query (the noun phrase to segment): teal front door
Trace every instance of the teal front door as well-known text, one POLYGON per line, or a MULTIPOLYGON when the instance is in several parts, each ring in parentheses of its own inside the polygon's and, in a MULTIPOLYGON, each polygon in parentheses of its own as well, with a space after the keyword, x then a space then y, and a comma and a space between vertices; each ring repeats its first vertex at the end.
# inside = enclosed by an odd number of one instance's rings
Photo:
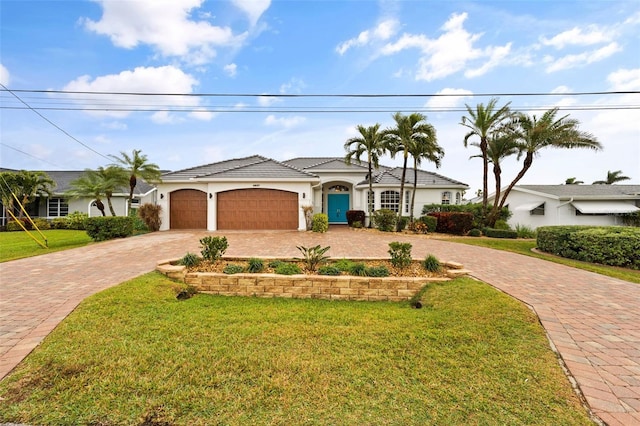
POLYGON ((328 194, 328 219, 329 223, 347 223, 346 213, 349 208, 349 194, 328 194))

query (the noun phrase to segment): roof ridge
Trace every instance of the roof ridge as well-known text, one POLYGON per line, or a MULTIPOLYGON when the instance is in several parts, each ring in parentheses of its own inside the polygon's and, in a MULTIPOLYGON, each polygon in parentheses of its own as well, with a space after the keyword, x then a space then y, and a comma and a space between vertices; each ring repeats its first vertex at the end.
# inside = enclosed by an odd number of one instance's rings
MULTIPOLYGON (((294 166, 290 165, 283 161, 279 161, 274 159, 269 159, 272 161, 276 163, 291 169, 305 174, 312 177, 317 178, 318 176, 309 172, 305 171, 307 170, 300 169, 294 166)), ((292 160, 288 160, 286 161, 290 161, 292 160)))
POLYGON ((213 162, 207 164, 190 167, 187 168, 174 171, 170 171, 164 174, 171 174, 189 171, 214 165, 217 165, 239 160, 248 159, 254 157, 259 157, 259 155, 251 155, 251 156, 236 158, 213 162))
MULTIPOLYGON (((204 174, 200 175, 196 175, 195 178, 200 178, 200 177, 217 175, 221 173, 225 173, 233 170, 237 170, 268 161, 269 159, 260 155, 255 155, 236 159, 234 160, 248 160, 252 158, 257 157, 260 161, 254 161, 247 163, 240 164, 233 167, 226 168, 222 170, 211 173, 204 174)), ((215 164, 220 164, 218 163, 212 163, 215 164)), ((233 160, 228 160, 231 161, 233 160)))

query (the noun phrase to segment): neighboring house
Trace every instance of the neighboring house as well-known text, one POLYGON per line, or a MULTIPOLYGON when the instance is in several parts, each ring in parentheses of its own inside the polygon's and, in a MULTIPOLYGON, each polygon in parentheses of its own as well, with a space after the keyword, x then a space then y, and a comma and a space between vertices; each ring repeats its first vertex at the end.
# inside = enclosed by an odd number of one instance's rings
MULTIPOLYGON (((302 207, 312 205, 314 213, 325 212, 332 224, 346 224, 346 210, 362 210, 366 212, 368 195, 367 164, 355 162, 348 166, 342 157, 297 158, 281 162, 257 155, 244 158, 228 160, 164 174, 158 188, 158 203, 162 208, 162 229, 197 229, 220 230, 280 229, 305 230, 306 224, 302 207)), ((434 173, 419 170, 414 215, 419 217, 423 204, 460 204, 467 185, 434 173)), ((381 167, 373 172, 373 202, 374 210, 386 208, 397 212, 399 208, 401 168, 381 167)), ((413 187, 413 169, 407 169, 403 214, 409 216, 410 197, 413 187)))
MULTIPOLYGON (((525 225, 534 229, 541 226, 558 225, 622 225, 622 215, 640 211, 640 185, 619 185, 518 185, 513 188, 506 201, 505 205, 513 213, 508 222, 514 228, 516 224, 525 225)), ((492 204, 494 194, 488 197, 492 204)))
MULTIPOLYGON (((35 201, 25 206, 28 214, 33 218, 38 218, 52 219, 65 216, 76 211, 86 213, 91 217, 102 215, 95 205, 95 199, 89 197, 74 199, 66 196, 65 192, 71 189, 70 183, 81 176, 85 171, 44 171, 56 184, 52 189, 52 197, 36 197, 35 201)), ((132 207, 135 208, 144 203, 155 203, 155 187, 154 187, 139 179, 135 189, 132 207)), ((112 204, 117 215, 122 216, 127 215, 127 201, 129 194, 129 187, 124 187, 112 195, 112 204)), ((5 225, 10 218, 4 207, 0 201, 0 208, 1 212, 0 225, 5 225)), ((106 198, 102 198, 105 208, 105 214, 110 215, 106 198)), ((7 171, 14 172, 18 170, 6 169, 0 169, 0 171, 7 171)), ((13 212, 18 216, 17 211, 13 212)))

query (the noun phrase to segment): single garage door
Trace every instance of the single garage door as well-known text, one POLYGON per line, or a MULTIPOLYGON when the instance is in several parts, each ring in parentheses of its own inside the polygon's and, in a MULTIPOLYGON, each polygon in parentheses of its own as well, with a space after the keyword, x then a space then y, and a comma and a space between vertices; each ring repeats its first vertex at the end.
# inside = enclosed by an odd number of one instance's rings
POLYGON ((198 190, 186 189, 184 190, 178 190, 170 193, 170 229, 207 229, 207 202, 206 193, 198 190))
POLYGON ((243 189, 221 192, 217 194, 217 229, 222 230, 298 230, 298 194, 293 192, 267 189, 243 189))

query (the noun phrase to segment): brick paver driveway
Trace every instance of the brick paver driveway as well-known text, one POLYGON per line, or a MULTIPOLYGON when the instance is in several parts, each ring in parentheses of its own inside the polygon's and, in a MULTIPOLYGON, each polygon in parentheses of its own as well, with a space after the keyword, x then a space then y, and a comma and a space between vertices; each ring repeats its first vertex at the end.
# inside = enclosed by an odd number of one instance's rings
MULTIPOLYGON (((579 386, 593 412, 609 425, 640 425, 640 285, 630 283, 520 255, 437 240, 424 236, 359 231, 333 226, 327 234, 291 232, 224 232, 230 243, 227 255, 260 256, 295 256, 299 254, 296 246, 329 245, 331 257, 387 257, 388 243, 392 241, 406 241, 412 243, 414 257, 422 258, 427 254, 434 254, 440 259, 463 263, 478 278, 528 304, 536 311, 552 342, 579 386)), ((199 253, 198 239, 209 233, 168 231, 91 245, 83 248, 0 264, 0 379, 7 374, 64 318, 86 297, 108 287, 152 270, 157 260, 180 257, 188 251, 199 253)))

